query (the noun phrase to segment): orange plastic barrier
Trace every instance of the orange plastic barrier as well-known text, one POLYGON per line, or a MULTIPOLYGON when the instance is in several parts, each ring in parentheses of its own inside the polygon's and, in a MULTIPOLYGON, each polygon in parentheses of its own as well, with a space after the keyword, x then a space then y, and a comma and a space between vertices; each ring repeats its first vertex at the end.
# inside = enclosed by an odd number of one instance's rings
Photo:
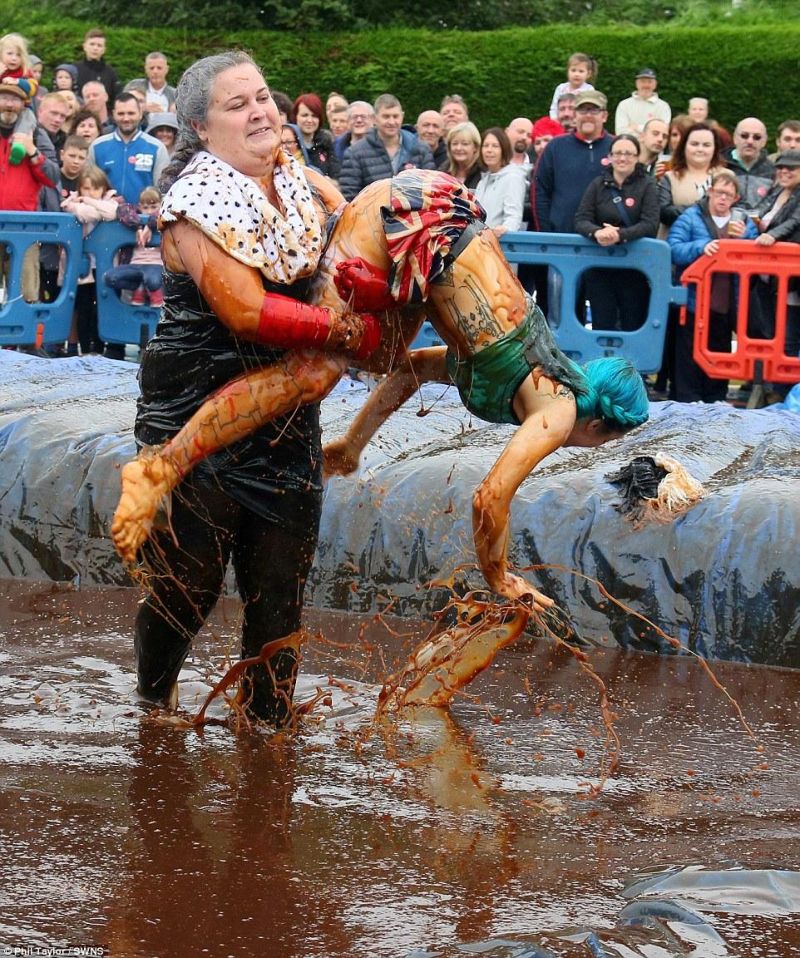
MULTIPOLYGON (((752 380, 759 382, 795 383, 800 381, 800 358, 784 355, 786 328, 788 283, 791 278, 800 279, 800 245, 792 243, 777 243, 770 247, 758 245, 750 240, 720 240, 718 252, 711 256, 703 255, 685 269, 681 277, 682 285, 696 284, 694 359, 711 378, 752 380), (711 303, 712 278, 716 274, 735 274, 738 278, 738 304, 736 328, 736 351, 732 353, 711 351, 708 344, 711 303), (774 337, 770 339, 751 338, 748 334, 748 318, 750 306, 750 279, 760 274, 768 274, 777 278, 777 295, 774 337)), ((681 308, 681 324, 686 322, 686 306, 681 308)))

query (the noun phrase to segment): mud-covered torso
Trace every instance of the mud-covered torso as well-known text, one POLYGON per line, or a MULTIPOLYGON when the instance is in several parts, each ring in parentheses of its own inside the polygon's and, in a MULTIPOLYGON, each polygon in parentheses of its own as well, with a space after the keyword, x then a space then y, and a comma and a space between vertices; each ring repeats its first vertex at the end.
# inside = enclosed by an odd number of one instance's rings
POLYGON ((460 356, 450 348, 447 354, 447 370, 452 381, 458 388, 462 401, 467 409, 480 418, 491 422, 519 424, 518 419, 513 407, 513 400, 524 379, 533 371, 566 386, 577 396, 586 390, 585 378, 578 366, 558 348, 553 333, 540 309, 528 297, 526 314, 522 323, 487 347, 471 355, 460 356))

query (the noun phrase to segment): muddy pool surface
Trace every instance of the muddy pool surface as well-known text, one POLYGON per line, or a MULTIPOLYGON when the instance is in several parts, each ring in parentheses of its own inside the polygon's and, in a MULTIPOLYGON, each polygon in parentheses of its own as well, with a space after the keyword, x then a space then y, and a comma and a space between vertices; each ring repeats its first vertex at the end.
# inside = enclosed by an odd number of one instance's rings
MULTIPOLYGON (((567 652, 528 637, 510 648, 445 712, 421 710, 367 736, 381 677, 427 629, 425 624, 309 612, 308 627, 325 635, 308 642, 297 699, 309 700, 319 688, 327 692, 295 734, 273 735, 213 725, 198 733, 155 722, 135 699, 130 629, 138 593, 124 589, 69 591, 60 585, 0 581, 0 948, 100 948, 122 958, 217 956, 295 958, 362 956, 530 958, 537 956, 800 956, 799 672, 719 662, 715 672, 739 703, 763 750, 746 733, 728 702, 691 659, 592 649, 590 659, 608 685, 622 745, 621 768, 596 799, 586 796, 603 763, 603 735, 596 688, 567 652)), ((196 710, 236 644, 238 606, 230 600, 216 613, 182 676, 181 705, 196 710)))

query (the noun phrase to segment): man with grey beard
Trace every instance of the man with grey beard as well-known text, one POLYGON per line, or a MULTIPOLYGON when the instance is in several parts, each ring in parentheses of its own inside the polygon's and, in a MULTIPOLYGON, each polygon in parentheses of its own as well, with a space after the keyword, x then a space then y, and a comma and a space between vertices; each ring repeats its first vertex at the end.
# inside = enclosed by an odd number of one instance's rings
POLYGON ((568 93, 564 93, 558 98, 557 105, 557 121, 563 128, 565 132, 570 133, 574 131, 576 125, 575 112, 575 106, 576 94, 568 93))
POLYGON ((736 174, 739 185, 740 205, 748 209, 755 209, 771 188, 775 175, 775 168, 768 158, 766 151, 767 141, 767 129, 763 122, 755 117, 746 117, 737 124, 733 136, 734 145, 722 154, 728 168, 736 174))

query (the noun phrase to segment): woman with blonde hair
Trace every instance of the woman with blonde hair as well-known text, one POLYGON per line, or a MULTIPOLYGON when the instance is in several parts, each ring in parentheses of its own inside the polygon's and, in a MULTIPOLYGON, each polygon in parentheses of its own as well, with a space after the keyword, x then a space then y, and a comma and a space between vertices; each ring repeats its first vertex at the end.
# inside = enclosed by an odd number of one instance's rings
POLYGON ((451 128, 446 135, 447 160, 442 169, 470 189, 475 189, 481 177, 480 158, 481 135, 477 127, 471 121, 466 121, 451 128))

